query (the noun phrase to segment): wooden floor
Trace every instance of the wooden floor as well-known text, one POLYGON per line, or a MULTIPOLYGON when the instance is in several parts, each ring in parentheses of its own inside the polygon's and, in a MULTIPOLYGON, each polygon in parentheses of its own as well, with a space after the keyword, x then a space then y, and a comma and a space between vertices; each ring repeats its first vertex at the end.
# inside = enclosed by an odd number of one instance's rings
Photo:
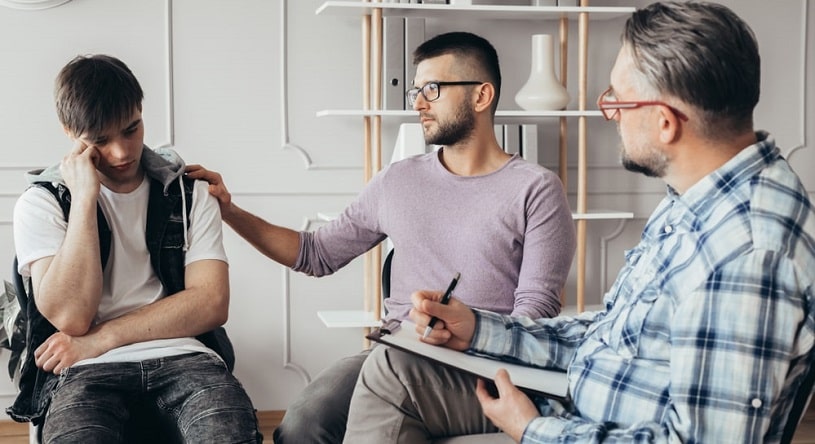
MULTIPOLYGON (((27 424, 21 424, 10 421, 0 421, 0 444, 28 444, 28 431, 27 424)), ((797 430, 792 444, 815 444, 815 405, 811 405, 807 413, 803 419, 797 430)), ((264 436, 264 444, 272 444, 272 434, 274 429, 280 422, 283 412, 279 411, 265 411, 257 413, 261 431, 264 436)))
MULTIPOLYGON (((17 423, 10 420, 0 420, 0 444, 29 444, 28 431, 28 424, 17 423)), ((264 444, 273 444, 272 435, 274 430, 280 423, 283 417, 284 411, 262 411, 257 414, 260 431, 264 437, 264 444)))
POLYGON ((810 406, 801 423, 797 429, 793 441, 794 444, 815 444, 815 401, 810 406))

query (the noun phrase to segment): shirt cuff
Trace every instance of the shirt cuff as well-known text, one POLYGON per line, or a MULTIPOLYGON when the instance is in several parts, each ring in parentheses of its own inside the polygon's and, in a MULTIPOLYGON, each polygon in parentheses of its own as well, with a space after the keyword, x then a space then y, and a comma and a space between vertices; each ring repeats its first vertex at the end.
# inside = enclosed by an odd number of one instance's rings
POLYGON ((535 418, 528 423, 521 438, 520 444, 530 443, 553 442, 562 436, 565 427, 565 423, 562 419, 554 417, 541 417, 535 418))
POLYGON ((478 353, 489 355, 503 355, 509 350, 511 343, 511 337, 506 325, 506 317, 493 312, 473 309, 476 318, 473 338, 471 342, 469 352, 478 353))

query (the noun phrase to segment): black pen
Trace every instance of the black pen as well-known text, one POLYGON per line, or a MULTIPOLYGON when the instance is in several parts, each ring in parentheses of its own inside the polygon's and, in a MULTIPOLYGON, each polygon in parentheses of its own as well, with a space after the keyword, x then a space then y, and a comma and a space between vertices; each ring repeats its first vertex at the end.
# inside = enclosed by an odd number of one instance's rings
MULTIPOLYGON (((448 304, 451 296, 452 292, 456 286, 459 278, 460 278, 460 273, 456 273, 456 274, 443 295, 440 303, 444 305, 448 304)), ((423 334, 423 338, 427 338, 432 330, 434 325, 438 320, 434 315, 430 321, 423 334)))

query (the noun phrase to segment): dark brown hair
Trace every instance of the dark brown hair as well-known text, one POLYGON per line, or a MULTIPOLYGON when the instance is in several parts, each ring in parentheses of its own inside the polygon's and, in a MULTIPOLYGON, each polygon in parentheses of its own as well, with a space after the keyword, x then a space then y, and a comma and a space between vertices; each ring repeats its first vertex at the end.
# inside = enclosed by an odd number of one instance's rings
POLYGON ((495 96, 491 108, 493 115, 497 109, 501 86, 501 75, 497 52, 490 42, 480 36, 467 32, 450 32, 435 36, 421 44, 413 53, 413 64, 417 65, 424 60, 452 53, 469 71, 487 77, 478 79, 465 79, 492 83, 495 90, 495 96))
POLYGON ((76 136, 87 135, 93 138, 114 125, 120 125, 130 119, 135 109, 141 110, 143 97, 143 92, 137 80, 129 68, 119 59, 105 55, 92 55, 88 56, 78 56, 69 62, 58 74, 55 84, 55 99, 58 117, 61 123, 76 136))

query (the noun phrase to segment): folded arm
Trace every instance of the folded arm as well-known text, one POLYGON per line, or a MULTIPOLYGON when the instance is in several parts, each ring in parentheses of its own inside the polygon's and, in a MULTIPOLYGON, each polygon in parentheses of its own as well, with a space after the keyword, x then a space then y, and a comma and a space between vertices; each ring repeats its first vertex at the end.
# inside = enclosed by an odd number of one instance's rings
POLYGON ((36 364, 46 370, 57 373, 63 368, 69 367, 80 360, 95 357, 113 349, 124 345, 158 339, 193 337, 211 330, 224 324, 228 317, 229 296, 228 265, 220 260, 200 260, 187 265, 185 273, 186 289, 114 319, 97 324, 84 335, 71 335, 61 332, 54 334, 40 347, 35 351, 36 364))

